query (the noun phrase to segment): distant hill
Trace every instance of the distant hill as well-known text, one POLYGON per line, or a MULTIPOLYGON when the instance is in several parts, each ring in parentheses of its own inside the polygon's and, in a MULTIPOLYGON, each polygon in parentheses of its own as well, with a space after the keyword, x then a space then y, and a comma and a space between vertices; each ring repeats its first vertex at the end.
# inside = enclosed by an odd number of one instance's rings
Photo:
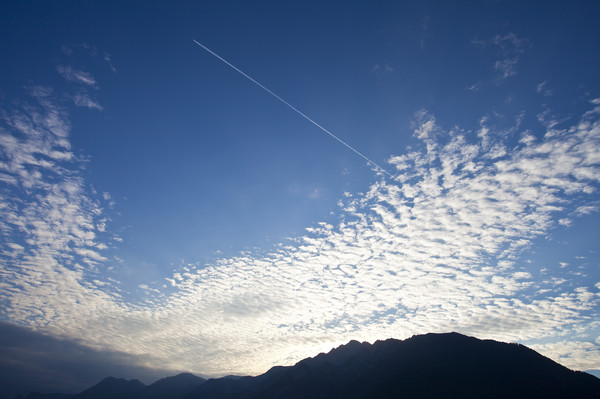
MULTIPOLYGON (((501 343, 489 340, 480 340, 455 333, 418 335, 403 341, 391 339, 370 344, 352 341, 329 352, 305 359, 290 367, 276 367, 257 377, 228 377, 206 380, 189 374, 182 374, 160 380, 147 387, 138 381, 108 378, 80 394, 63 397, 73 399, 119 398, 138 399, 231 399, 370 398, 514 398, 582 398, 599 399, 600 379, 586 373, 572 371, 522 345, 501 343)), ((26 399, 45 399, 60 398, 43 395, 34 397, 30 394, 26 399)))
POLYGON ((181 398, 207 380, 189 373, 183 373, 178 375, 161 379, 148 386, 137 380, 128 380, 111 377, 106 378, 99 383, 88 389, 76 395, 60 394, 48 394, 32 393, 26 396, 25 399, 158 399, 181 398))
POLYGON ((183 373, 176 376, 164 378, 153 383, 146 389, 144 399, 179 398, 196 388, 207 380, 189 373, 183 373))
POLYGON ((99 383, 88 389, 74 396, 74 398, 81 399, 105 399, 109 398, 116 399, 125 399, 137 397, 145 390, 146 386, 138 380, 126 380, 121 378, 107 377, 99 383))

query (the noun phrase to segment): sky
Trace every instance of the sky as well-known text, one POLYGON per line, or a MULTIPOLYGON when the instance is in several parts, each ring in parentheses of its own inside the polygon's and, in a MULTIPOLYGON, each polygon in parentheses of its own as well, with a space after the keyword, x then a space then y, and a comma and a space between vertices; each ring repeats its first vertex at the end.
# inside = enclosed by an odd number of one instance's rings
POLYGON ((0 9, 0 177, 0 332, 4 349, 0 365, 39 390, 77 391, 113 372, 146 382, 184 370, 204 376, 257 375, 276 365, 289 365, 352 340, 369 341, 433 332, 455 331, 480 338, 522 343, 574 370, 600 370, 600 77, 599 29, 600 3, 593 1, 490 1, 438 2, 434 1, 144 2, 4 1, 0 9), (193 41, 198 41, 353 148, 354 152, 193 41))

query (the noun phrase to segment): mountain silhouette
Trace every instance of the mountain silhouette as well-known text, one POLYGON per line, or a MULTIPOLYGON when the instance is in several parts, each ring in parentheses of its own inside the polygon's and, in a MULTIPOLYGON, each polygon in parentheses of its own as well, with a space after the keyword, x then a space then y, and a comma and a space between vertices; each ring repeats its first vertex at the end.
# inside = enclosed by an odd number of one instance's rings
POLYGON ((110 377, 80 394, 63 396, 27 395, 26 399, 51 399, 55 398, 86 399, 107 398, 150 399, 236 399, 367 398, 515 398, 582 398, 599 399, 600 379, 586 373, 572 371, 520 344, 510 344, 489 340, 481 340, 456 333, 419 335, 402 341, 390 339, 372 344, 353 341, 325 353, 303 360, 292 366, 284 367, 278 366, 257 377, 227 377, 205 380, 189 373, 162 379, 148 386, 136 380, 129 381, 110 377))
POLYGON ((161 379, 148 386, 137 380, 128 380, 111 377, 106 378, 99 383, 88 389, 78 394, 49 394, 31 393, 24 398, 27 399, 148 399, 179 398, 183 397, 192 390, 207 380, 189 373, 183 373, 178 375, 161 379))
POLYGON ((303 360, 291 367, 275 367, 259 377, 246 377, 235 381, 209 380, 188 395, 185 399, 308 398, 583 398, 597 399, 600 391, 600 379, 585 373, 572 371, 522 345, 480 340, 455 333, 421 335, 402 341, 391 339, 370 344, 352 341, 327 353, 303 360))
POLYGON ((138 380, 126 380, 121 378, 107 377, 99 383, 88 389, 74 396, 74 398, 81 399, 106 399, 110 398, 117 399, 127 399, 137 397, 145 390, 146 386, 138 380))
POLYGON ((183 396, 206 381, 207 380, 189 373, 183 373, 178 375, 161 379, 148 386, 146 390, 144 399, 178 398, 183 396))

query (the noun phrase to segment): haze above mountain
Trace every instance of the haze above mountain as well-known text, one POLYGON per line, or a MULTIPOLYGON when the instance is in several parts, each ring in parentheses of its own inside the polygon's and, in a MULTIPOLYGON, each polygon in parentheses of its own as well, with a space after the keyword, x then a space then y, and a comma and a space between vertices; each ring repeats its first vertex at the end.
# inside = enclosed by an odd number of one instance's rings
POLYGON ((371 343, 352 341, 335 349, 301 361, 290 367, 274 367, 264 374, 254 377, 226 377, 208 380, 186 373, 162 379, 148 386, 138 381, 108 377, 96 385, 76 395, 60 394, 28 394, 25 399, 98 399, 102 398, 155 399, 161 398, 184 399, 205 399, 222 398, 239 399, 262 398, 388 398, 396 397, 417 398, 539 398, 597 398, 600 391, 600 379, 583 372, 572 371, 520 344, 510 344, 487 340, 481 340, 456 333, 418 335, 403 341, 392 339, 371 343))

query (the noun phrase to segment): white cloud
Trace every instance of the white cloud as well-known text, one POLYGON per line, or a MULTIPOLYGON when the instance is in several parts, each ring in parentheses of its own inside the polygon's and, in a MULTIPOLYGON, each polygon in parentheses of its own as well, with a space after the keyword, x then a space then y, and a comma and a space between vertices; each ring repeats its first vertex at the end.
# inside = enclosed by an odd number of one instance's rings
POLYGON ((316 199, 320 198, 323 194, 325 190, 320 188, 314 188, 308 195, 309 198, 312 199, 316 199))
POLYGON ((103 55, 103 58, 111 70, 111 71, 115 73, 117 72, 116 68, 112 62, 111 56, 110 54, 105 52, 103 55))
POLYGON ((500 72, 502 76, 500 76, 504 79, 508 78, 508 77, 516 75, 516 65, 518 62, 518 57, 514 57, 510 58, 506 58, 501 60, 496 61, 494 65, 494 69, 500 72))
POLYGON ((552 96, 553 94, 552 90, 551 90, 546 87, 547 83, 547 81, 545 81, 538 84, 536 90, 538 94, 541 94, 545 96, 552 96))
POLYGON ((595 205, 586 205, 582 206, 578 206, 574 213, 577 216, 582 216, 591 214, 598 211, 599 207, 595 205))
POLYGON ((559 219, 558 223, 561 225, 568 227, 569 226, 572 224, 572 220, 571 220, 567 218, 561 218, 563 219, 559 219))
POLYGON ((530 345, 531 348, 561 364, 572 369, 578 370, 597 369, 600 361, 600 346, 598 342, 583 341, 577 340, 561 341, 543 344, 534 344, 530 345))
POLYGON ((77 52, 83 53, 92 58, 100 55, 103 60, 112 72, 118 72, 112 62, 112 57, 108 52, 104 52, 100 53, 96 46, 83 42, 84 43, 70 43, 62 45, 62 50, 66 55, 71 56, 77 52))
POLYGON ((386 63, 386 64, 381 65, 377 64, 373 66, 372 71, 375 72, 393 72, 395 69, 390 65, 386 63))
POLYGON ((57 70, 62 77, 68 81, 83 84, 89 86, 96 86, 96 81, 92 74, 79 70, 73 68, 69 66, 58 66, 57 70))
MULTIPOLYGON (((74 338, 89 346, 148 355, 167 368, 214 374, 261 372, 275 364, 287 364, 352 339, 369 340, 392 337, 402 338, 417 333, 455 330, 477 336, 512 341, 561 339, 578 335, 597 315, 599 295, 576 278, 569 284, 560 284, 554 275, 545 282, 534 282, 534 271, 522 268, 520 255, 559 223, 559 213, 592 205, 584 203, 600 181, 600 121, 593 111, 565 131, 546 124, 547 134, 540 139, 528 135, 510 150, 482 119, 480 132, 469 134, 457 129, 446 132, 426 110, 416 113, 415 136, 424 141, 424 147, 388 160, 396 168, 397 178, 392 181, 381 180, 372 185, 365 194, 345 194, 338 224, 317 224, 291 242, 282 244, 266 254, 244 253, 206 265, 183 266, 167 279, 168 287, 138 285, 149 296, 135 303, 126 301, 118 290, 98 276, 94 269, 106 266, 102 249, 111 238, 104 226, 102 210, 89 193, 74 163, 74 156, 40 156, 58 148, 60 154, 71 154, 67 136, 69 128, 65 113, 45 99, 37 110, 30 106, 28 114, 11 113, 0 136, 3 173, 11 177, 3 194, 2 227, 7 235, 23 237, 2 248, 13 255, 5 257, 0 272, 0 299, 8 305, 1 315, 12 322, 29 325, 52 334, 74 338), (35 195, 20 197, 21 190, 35 190, 35 195)), ((567 359, 574 368, 600 368, 599 348, 575 342, 584 357, 567 359)), ((544 350, 561 356, 557 346, 544 350)))
POLYGON ((479 46, 485 49, 490 48, 496 49, 498 58, 493 65, 493 69, 500 73, 498 79, 503 80, 509 77, 516 75, 516 68, 521 56, 529 46, 529 39, 517 36, 515 33, 511 32, 504 35, 499 34, 488 40, 473 40, 471 43, 479 46))
MULTIPOLYGON (((220 351, 206 353, 206 363, 197 366, 205 372, 264 369, 275 363, 290 362, 317 350, 353 338, 368 340, 390 336, 403 337, 426 331, 456 330, 485 337, 514 341, 569 334, 586 324, 587 314, 598 305, 598 297, 583 286, 571 292, 556 292, 554 280, 545 284, 550 288, 538 290, 541 297, 533 299, 520 294, 533 285, 531 272, 513 270, 519 254, 558 221, 553 218, 568 198, 564 193, 583 193, 582 181, 599 182, 594 174, 578 174, 577 169, 591 160, 592 152, 584 149, 583 143, 595 144, 599 133, 596 122, 575 134, 550 134, 543 141, 527 140, 503 160, 490 163, 482 147, 461 135, 448 136, 447 142, 428 143, 426 151, 391 158, 390 162, 406 173, 401 184, 378 182, 365 195, 346 197, 344 221, 332 228, 312 228, 307 236, 298 238, 296 245, 284 246, 267 256, 243 256, 221 260, 215 265, 193 269, 176 279, 179 291, 156 305, 170 310, 154 314, 163 323, 173 323, 174 314, 186 316, 186 325, 220 326, 195 330, 193 347, 200 351, 208 344, 236 354, 229 359, 219 356, 220 351), (573 157, 571 166, 554 162, 567 154, 573 157), (268 353, 247 349, 266 344, 272 349, 268 353)), ((433 117, 422 111, 415 130, 427 143, 435 126, 433 117)), ((165 345, 163 340, 148 336, 146 346, 165 345)), ((178 347, 169 346, 167 350, 178 352, 178 347)), ((186 354, 177 352, 184 363, 186 354)))
POLYGON ((106 294, 85 281, 94 274, 94 266, 106 259, 99 254, 94 220, 101 211, 97 203, 86 194, 83 181, 79 174, 79 167, 75 161, 68 138, 70 127, 66 111, 52 102, 51 91, 43 90, 43 96, 39 95, 40 90, 33 88, 32 93, 39 102, 37 106, 30 104, 24 107, 22 112, 11 111, 3 112, 5 128, 0 127, 0 151, 2 162, 0 167, 5 175, 10 176, 0 192, 6 207, 0 222, 4 234, 15 238, 15 242, 3 244, 3 248, 11 248, 13 252, 4 252, 0 272, 2 289, 6 292, 1 299, 10 305, 3 311, 4 317, 24 323, 41 326, 51 322, 58 314, 71 312, 76 315, 82 312, 93 312, 106 306, 114 307, 110 294, 106 294))
POLYGON ((480 90, 482 85, 481 83, 475 83, 470 86, 466 88, 469 91, 476 92, 480 90))
POLYGON ((436 131, 435 117, 431 115, 425 110, 421 110, 415 113, 415 120, 416 118, 414 134, 419 139, 423 140, 431 138, 432 133, 436 131))
POLYGON ((498 34, 492 39, 492 43, 499 47, 503 53, 508 54, 519 53, 523 53, 525 49, 529 46, 529 40, 526 38, 517 36, 515 33, 511 32, 510 33, 503 35, 498 34))
POLYGON ((73 100, 76 106, 82 107, 86 107, 91 109, 95 109, 99 111, 103 111, 103 107, 95 100, 90 97, 87 93, 79 93, 73 96, 73 100))

